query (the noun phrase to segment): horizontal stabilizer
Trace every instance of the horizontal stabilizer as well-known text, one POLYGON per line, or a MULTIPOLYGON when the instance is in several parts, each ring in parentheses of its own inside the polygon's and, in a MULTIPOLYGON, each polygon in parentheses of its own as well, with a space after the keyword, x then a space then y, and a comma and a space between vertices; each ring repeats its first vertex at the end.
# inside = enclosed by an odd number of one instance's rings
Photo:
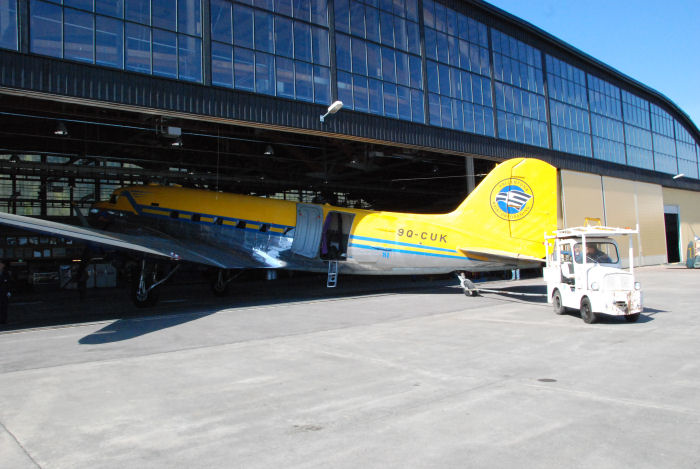
POLYGON ((471 258, 488 262, 498 263, 508 265, 523 267, 529 266, 534 267, 539 267, 545 260, 522 254, 515 253, 486 248, 459 248, 459 250, 467 256, 471 258))

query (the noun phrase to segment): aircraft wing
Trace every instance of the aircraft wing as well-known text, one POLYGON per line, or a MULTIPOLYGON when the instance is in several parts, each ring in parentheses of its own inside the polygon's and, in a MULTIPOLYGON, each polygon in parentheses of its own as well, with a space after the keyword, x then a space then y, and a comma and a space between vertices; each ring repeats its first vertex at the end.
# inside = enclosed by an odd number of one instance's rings
POLYGON ((544 261, 544 259, 534 257, 520 254, 486 248, 459 248, 460 251, 471 258, 493 263, 522 268, 529 267, 539 267, 544 261))
POLYGON ((225 250, 189 240, 183 241, 152 233, 144 234, 127 234, 111 232, 90 228, 86 228, 29 217, 5 213, 0 213, 0 224, 11 226, 40 233, 93 243, 114 248, 138 252, 155 257, 173 260, 182 260, 222 268, 253 268, 280 267, 278 259, 269 259, 265 253, 248 252, 241 249, 235 249, 225 250))

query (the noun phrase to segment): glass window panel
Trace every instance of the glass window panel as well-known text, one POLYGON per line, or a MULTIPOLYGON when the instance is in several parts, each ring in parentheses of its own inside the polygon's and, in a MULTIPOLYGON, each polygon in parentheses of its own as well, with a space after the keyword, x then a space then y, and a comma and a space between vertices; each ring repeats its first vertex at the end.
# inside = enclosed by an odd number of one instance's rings
POLYGON ((366 49, 365 42, 354 38, 351 40, 352 58, 352 72, 358 74, 367 75, 367 68, 366 49))
POLYGON ((406 6, 406 18, 413 21, 418 22, 418 0, 408 0, 405 2, 406 6))
POLYGON ((294 57, 311 63, 312 58, 311 27, 307 24, 294 21, 294 57))
POLYGON ((282 57, 276 57, 276 84, 277 96, 292 98, 295 96, 294 87, 294 66, 293 61, 282 57))
POLYGON ((438 61, 446 64, 449 63, 448 42, 446 34, 438 32, 436 36, 437 54, 438 61))
POLYGON ((275 67, 274 69, 275 59, 273 55, 260 52, 255 52, 255 88, 256 92, 264 94, 274 95, 275 91, 275 67))
POLYGON ((150 0, 125 0, 125 19, 143 24, 150 24, 150 0))
POLYGON ((446 32, 446 10, 445 6, 438 2, 435 2, 435 29, 440 32, 446 32))
POLYGON ((367 78, 355 75, 353 78, 353 108, 358 111, 368 112, 369 108, 369 101, 368 82, 367 78))
POLYGON ((126 69, 138 72, 147 73, 151 73, 151 41, 150 34, 151 30, 147 27, 131 23, 126 23, 126 69))
POLYGON ((32 0, 30 4, 31 17, 30 18, 30 49, 34 53, 58 57, 62 57, 63 47, 62 8, 59 6, 35 0, 32 0))
POLYGON ((310 21, 310 0, 294 0, 293 5, 294 17, 306 21, 310 21))
POLYGON ((382 47, 381 51, 382 57, 382 75, 384 80, 395 83, 396 82, 395 63, 395 54, 394 50, 386 47, 382 47))
POLYGON ((330 71, 327 67, 314 66, 314 102, 322 104, 330 104, 330 71))
POLYGON ((383 86, 384 100, 384 115, 390 117, 398 117, 397 100, 397 94, 396 85, 389 83, 384 82, 383 86))
MULTIPOLYGON (((272 11, 274 8, 274 4, 273 0, 254 0, 253 5, 259 8, 260 8, 272 11)), ((245 0, 245 3, 250 3, 250 0, 245 0)))
POLYGON ((254 91, 254 53, 250 50, 239 48, 234 48, 234 82, 235 88, 254 91))
POLYGON ((273 16, 272 14, 260 11, 256 11, 254 15, 255 21, 255 49, 271 53, 273 52, 273 16))
POLYGON ((412 116, 411 113, 411 106, 410 89, 402 86, 398 86, 397 89, 398 111, 398 118, 405 120, 411 120, 412 116))
POLYGON ((153 74, 173 78, 177 78, 177 35, 171 32, 154 29, 152 33, 153 43, 153 74))
POLYGON ((178 34, 179 57, 179 78, 183 80, 201 82, 202 80, 202 62, 201 39, 178 34))
POLYGON ((317 24, 326 26, 328 23, 327 4, 327 0, 311 0, 311 21, 317 24))
POLYGON ((381 48, 378 45, 370 43, 366 43, 367 51, 368 76, 376 78, 382 78, 381 48))
POLYGON ((292 0, 274 0, 275 12, 285 15, 289 16, 293 16, 293 11, 292 0))
POLYGON ((350 32, 355 35, 362 37, 365 37, 365 17, 364 19, 365 6, 357 1, 352 1, 350 8, 350 32))
POLYGON ((438 64, 431 61, 427 61, 427 70, 428 88, 430 92, 437 93, 440 91, 440 85, 438 69, 438 64))
POLYGON ((394 26, 395 46, 396 48, 404 51, 408 50, 408 40, 406 22, 403 18, 394 17, 394 26))
POLYGON ((367 6, 365 12, 366 38, 376 42, 380 42, 380 29, 379 12, 377 9, 367 6))
POLYGON ((329 65, 329 39, 327 30, 320 28, 312 27, 311 31, 312 37, 312 59, 315 64, 329 65))
POLYGON ((338 69, 342 70, 351 71, 351 61, 350 38, 349 36, 341 35, 336 35, 336 65, 338 69))
POLYGON ((311 64, 297 61, 295 64, 295 79, 296 99, 304 101, 313 101, 313 85, 312 72, 313 68, 311 64))
POLYGON ((348 106, 351 106, 353 102, 352 85, 352 77, 350 73, 342 72, 339 71, 337 74, 338 94, 338 99, 344 103, 348 103, 348 106))
POLYGON ((432 59, 437 60, 437 34, 434 30, 425 28, 425 37, 426 57, 432 59))
POLYGON ((202 35, 202 5, 201 0, 178 0, 177 5, 177 28, 178 32, 201 37, 202 35))
POLYGON ((232 44, 233 38, 232 15, 232 4, 226 0, 211 0, 211 29, 212 39, 230 44, 232 44))
POLYGON ((92 63, 94 61, 93 24, 93 15, 85 12, 69 9, 64 9, 64 32, 65 36, 64 43, 64 57, 70 59, 92 63))
POLYGON ((378 0, 378 4, 379 8, 386 11, 391 12, 393 11, 393 0, 378 0))
POLYGON ((294 46, 292 33, 292 20, 281 17, 276 17, 274 21, 275 29, 274 33, 275 43, 275 51, 276 55, 284 56, 289 58, 293 57, 293 46, 294 46))
POLYGON ((175 32, 177 25, 177 0, 152 0, 151 6, 152 10, 152 24, 157 27, 170 30, 175 32))
POLYGON ((411 22, 407 22, 407 33, 408 51, 414 54, 420 55, 420 35, 419 24, 411 22))
POLYGON ((423 92, 416 90, 411 90, 411 121, 418 122, 425 123, 424 113, 423 92))
POLYGON ((448 128, 452 128, 452 112, 451 99, 447 97, 443 96, 440 98, 441 116, 441 126, 448 128))
POLYGON ((233 18, 234 24, 233 28, 234 38, 234 44, 237 46, 247 47, 252 49, 254 45, 253 36, 253 10, 249 8, 237 5, 234 5, 233 12, 233 18))
POLYGON ((426 27, 433 28, 435 27, 435 3, 431 0, 424 0, 423 7, 424 23, 426 27))
POLYGON ((408 58, 409 58, 408 54, 400 52, 396 52, 396 67, 397 83, 403 85, 408 86, 410 82, 410 78, 408 58))
POLYGON ((334 0, 334 7, 335 25, 336 31, 339 31, 348 33, 350 32, 349 23, 349 0, 334 0))
POLYGON ((123 0, 97 0, 95 6, 95 11, 98 13, 115 17, 123 18, 123 0))
POLYGON ((96 16, 96 58, 95 62, 99 65, 109 66, 119 68, 123 68, 123 46, 124 42, 123 37, 123 22, 116 19, 100 16, 96 16))
POLYGON ((439 64, 438 67, 439 78, 440 92, 441 95, 446 96, 450 94, 450 84, 449 75, 450 77, 449 68, 447 65, 439 64))
POLYGON ((436 126, 441 126, 441 116, 440 96, 435 94, 429 93, 429 114, 430 124, 436 126))
MULTIPOLYGON (((93 4, 92 0, 63 0, 63 4, 74 8, 81 9, 89 11, 93 11, 93 4)), ((59 3, 61 2, 56 2, 59 3)))
POLYGON ((380 15, 380 21, 381 43, 386 45, 393 46, 394 44, 394 36, 393 15, 390 13, 381 10, 380 15))
POLYGON ((215 85, 229 87, 233 87, 233 48, 229 45, 216 42, 212 42, 212 83, 215 85))
POLYGON ((369 82, 370 112, 381 115, 383 114, 383 91, 382 82, 374 79, 370 79, 369 82))
POLYGON ((421 89, 423 85, 422 84, 422 67, 421 58, 411 55, 409 57, 410 79, 410 86, 414 88, 421 89))

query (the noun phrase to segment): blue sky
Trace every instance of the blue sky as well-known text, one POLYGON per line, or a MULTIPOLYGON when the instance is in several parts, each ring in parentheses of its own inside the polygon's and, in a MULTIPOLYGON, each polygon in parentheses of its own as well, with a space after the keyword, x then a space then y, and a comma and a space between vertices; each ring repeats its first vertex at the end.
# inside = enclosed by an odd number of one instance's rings
POLYGON ((492 4, 542 29, 632 78, 665 95, 690 116, 696 126, 700 129, 700 0, 502 0, 487 0, 492 4))

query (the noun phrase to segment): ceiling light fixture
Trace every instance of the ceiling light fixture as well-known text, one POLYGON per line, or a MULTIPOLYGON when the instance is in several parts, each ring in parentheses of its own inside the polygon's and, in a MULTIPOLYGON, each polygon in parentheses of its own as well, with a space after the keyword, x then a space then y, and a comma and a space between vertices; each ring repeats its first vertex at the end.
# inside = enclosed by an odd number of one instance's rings
POLYGON ((54 134, 58 136, 68 136, 68 131, 66 125, 62 122, 58 122, 57 127, 54 131, 54 134))
POLYGON ((264 152, 264 155, 271 156, 275 154, 274 148, 270 145, 267 145, 264 152))

